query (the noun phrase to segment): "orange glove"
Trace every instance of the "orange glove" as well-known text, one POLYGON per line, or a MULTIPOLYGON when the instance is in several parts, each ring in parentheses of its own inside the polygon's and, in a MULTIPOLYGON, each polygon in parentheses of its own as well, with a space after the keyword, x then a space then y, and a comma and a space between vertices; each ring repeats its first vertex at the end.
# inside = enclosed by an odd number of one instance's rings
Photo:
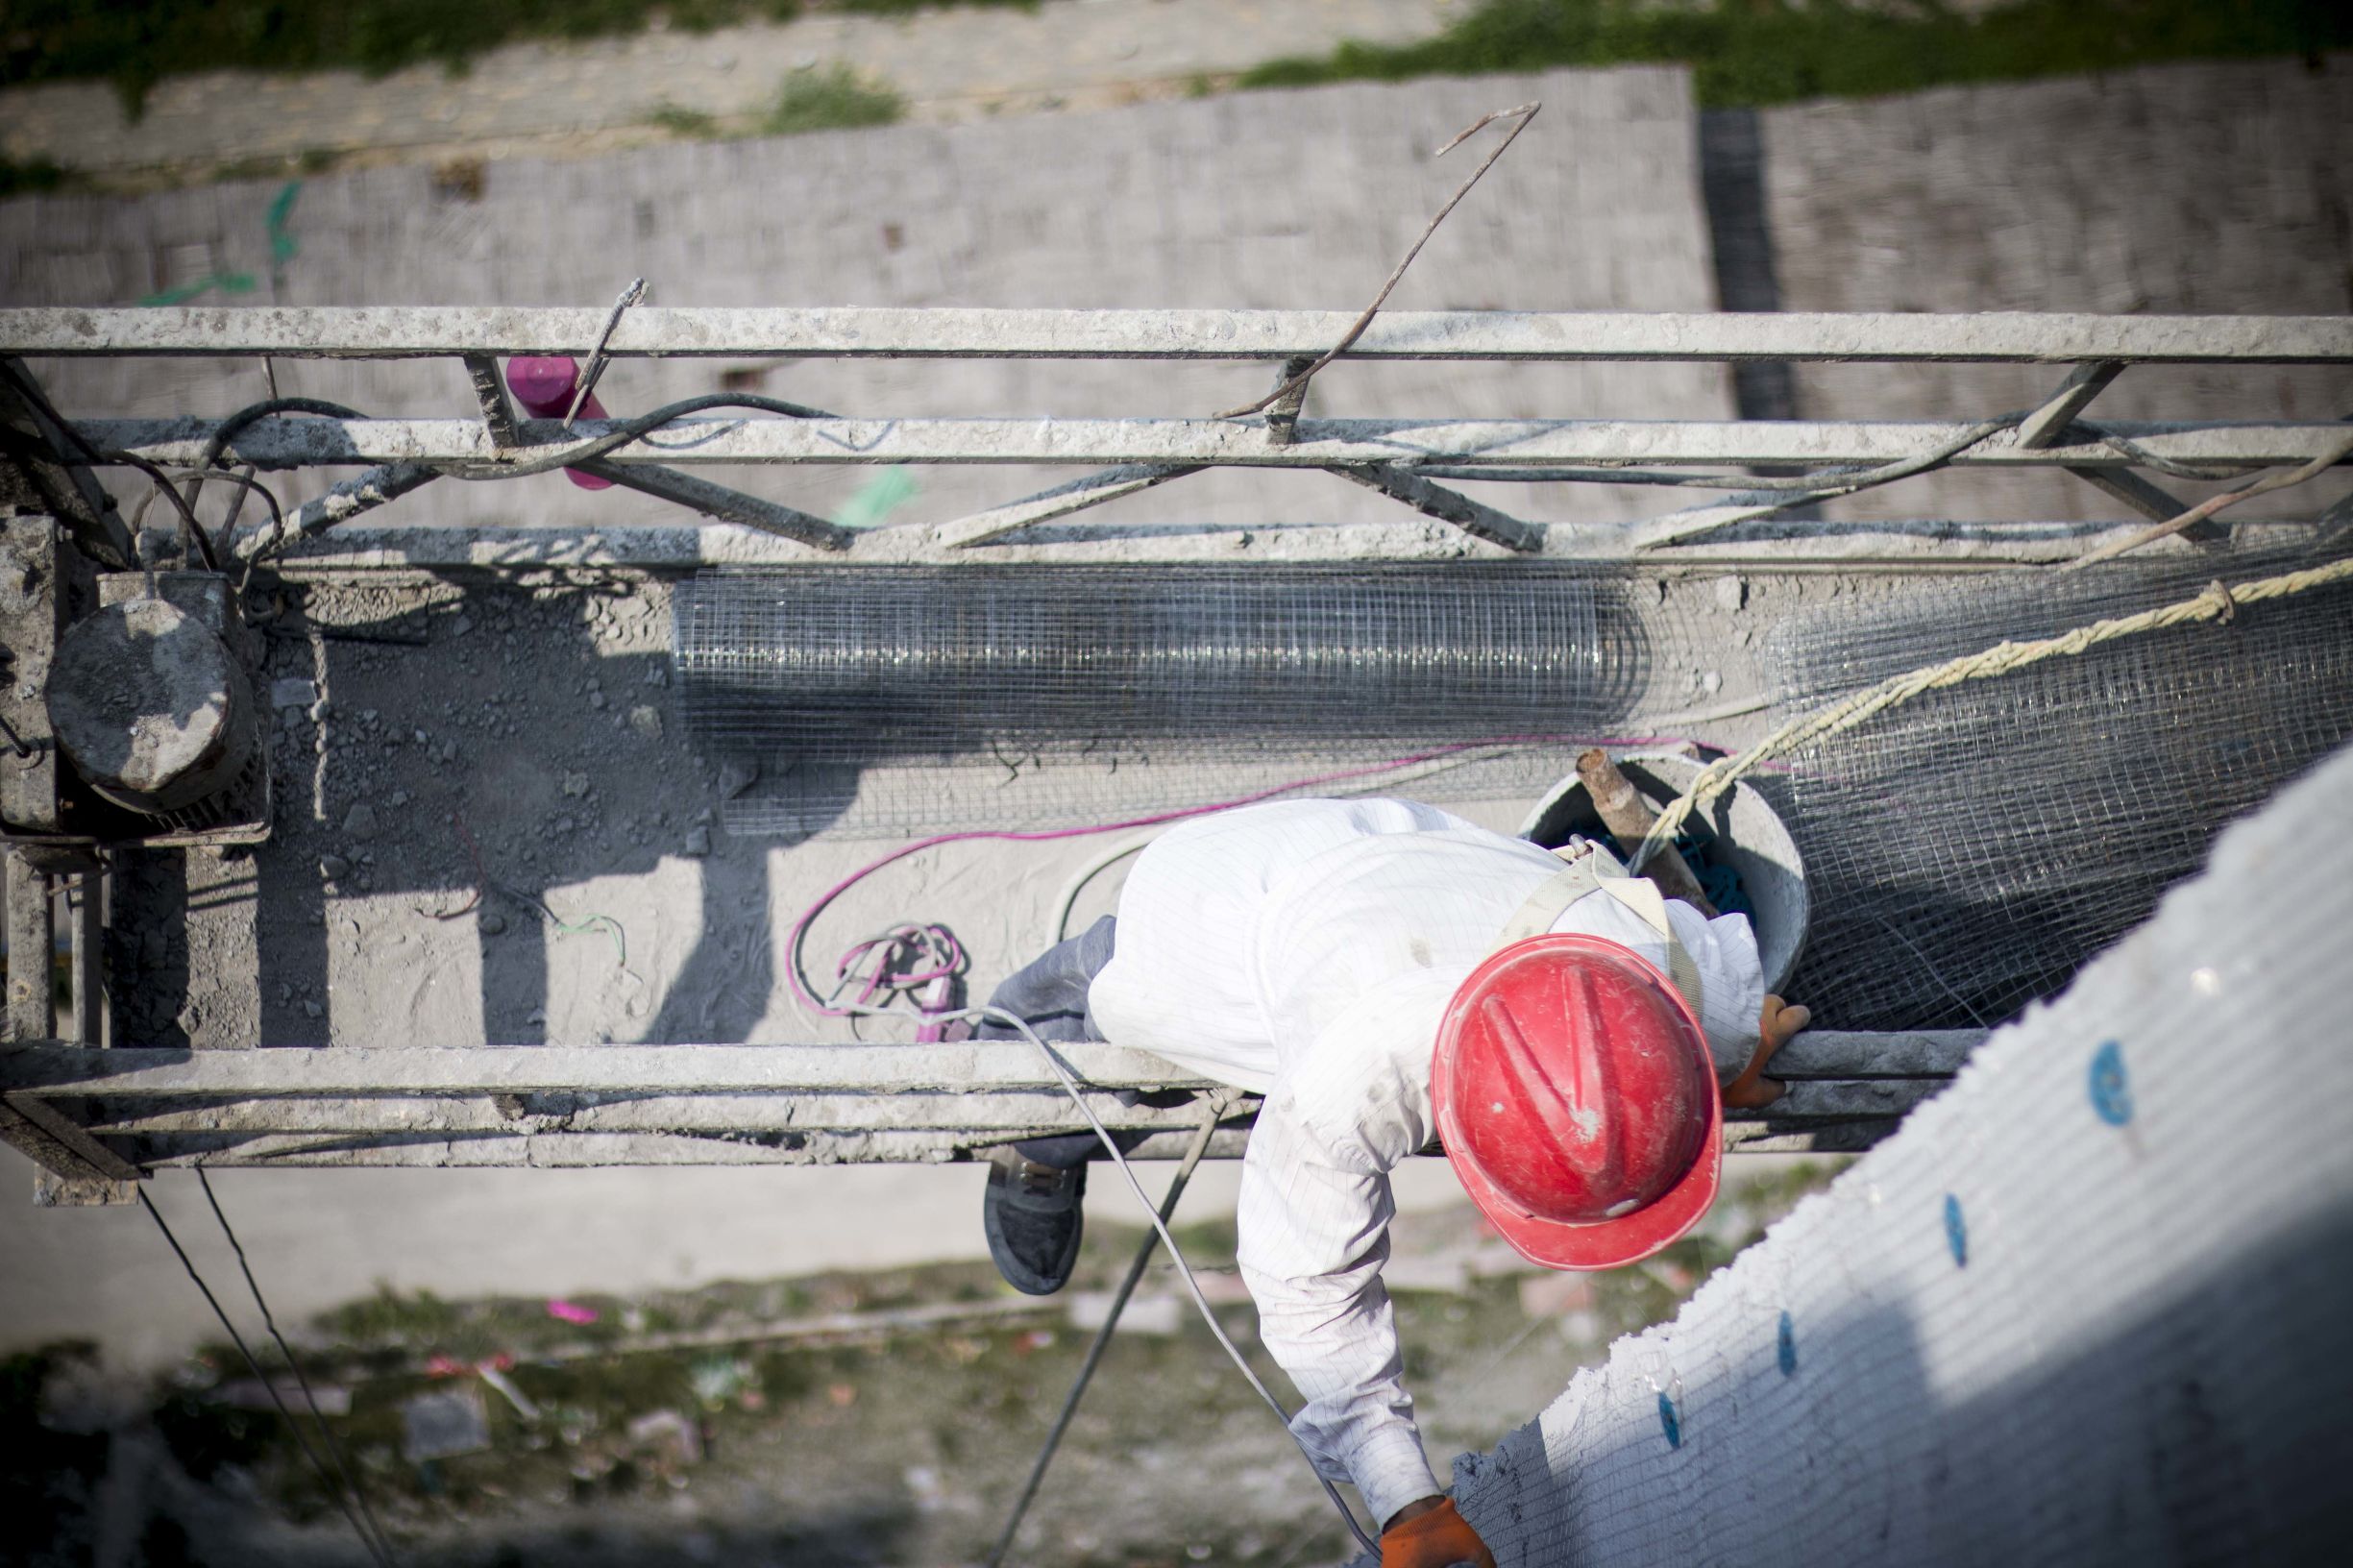
POLYGON ((1761 1011, 1759 1043, 1752 1062, 1723 1091, 1723 1102, 1728 1109, 1757 1109, 1774 1103, 1785 1092, 1782 1084, 1761 1077, 1773 1055, 1810 1023, 1810 1010, 1802 1006, 1788 1004, 1778 995, 1766 994, 1761 1011))
POLYGON ((1392 1524, 1381 1536, 1381 1568, 1452 1568, 1460 1563, 1474 1564, 1478 1568, 1496 1568, 1495 1559, 1480 1536, 1458 1513, 1452 1499, 1439 1499, 1435 1507, 1392 1524))

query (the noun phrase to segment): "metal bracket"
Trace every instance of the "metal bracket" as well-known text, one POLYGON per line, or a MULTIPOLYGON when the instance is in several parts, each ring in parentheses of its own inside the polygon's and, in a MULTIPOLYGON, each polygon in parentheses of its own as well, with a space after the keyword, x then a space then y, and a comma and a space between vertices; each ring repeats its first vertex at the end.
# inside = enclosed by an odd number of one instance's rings
POLYGON ((1200 471, 1196 466, 1126 465, 1094 472, 1020 500, 942 525, 933 530, 934 543, 944 548, 957 549, 987 543, 1021 528, 1140 492, 1200 471))
MULTIPOLYGON (((34 1202, 48 1207, 95 1206, 132 1202, 140 1170, 97 1140, 75 1118, 73 1103, 11 1093, 0 1096, 0 1137, 37 1164, 34 1202)), ((6 854, 8 953, 7 1012, 11 1037, 17 1041, 46 1041, 55 1034, 57 1020, 50 963, 54 952, 56 886, 51 872, 30 850, 12 849, 6 854)), ((101 1043, 105 1038, 103 980, 99 980, 103 871, 84 868, 75 872, 82 888, 81 915, 73 928, 76 1031, 84 1047, 101 1043)))
MULTIPOLYGON (((2102 360, 2080 363, 2051 398, 2021 423, 2015 443, 2024 450, 2040 450, 2059 443, 2077 415, 2127 368, 2121 361, 2102 360)), ((2132 471, 2069 467, 2066 472, 2152 520, 2166 523, 2189 509, 2189 504, 2132 471)), ((2222 537, 2226 530, 2217 525, 2204 524, 2184 530, 2186 537, 2209 540, 2222 537)))
POLYGON ((482 411, 484 424, 494 446, 502 449, 515 445, 521 436, 519 423, 502 378, 497 357, 491 355, 469 354, 462 357, 475 394, 482 411))
POLYGON ((1523 553, 1540 551, 1546 537, 1543 526, 1527 522, 1390 464, 1334 467, 1328 471, 1393 499, 1487 542, 1523 553))

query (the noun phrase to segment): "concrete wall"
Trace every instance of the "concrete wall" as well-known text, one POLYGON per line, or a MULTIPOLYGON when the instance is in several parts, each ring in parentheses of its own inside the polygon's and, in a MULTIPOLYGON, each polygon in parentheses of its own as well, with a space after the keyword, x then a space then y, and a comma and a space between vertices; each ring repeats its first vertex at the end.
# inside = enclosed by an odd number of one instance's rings
POLYGON ((2221 840, 2207 871, 2051 1003, 1992 1038, 1949 1090, 1702 1287, 1675 1321, 1620 1341, 1534 1422, 1455 1466, 1460 1505, 1505 1564, 2291 1562, 2323 1561, 2341 1531, 2332 1500, 2353 1448, 2342 1413, 2353 1394, 2345 1293, 2353 1285, 2353 1154, 2342 1135, 2353 1056, 2341 1048, 2353 864, 2340 826, 2353 803, 2353 753, 2341 753, 2221 840))
MULTIPOLYGON (((2315 68, 2289 61, 2197 65, 1776 109, 1756 116, 1764 245, 1711 233, 1685 76, 1650 68, 1242 94, 1111 110, 490 162, 471 178, 412 163, 306 181, 292 214, 300 253, 272 279, 263 216, 280 184, 228 184, 136 198, 37 197, 0 204, 0 299, 10 304, 123 304, 228 270, 253 275, 256 292, 206 296, 231 304, 601 304, 641 273, 660 304, 1358 306, 1480 153, 1428 154, 1482 111, 1541 96, 1545 112, 1434 240, 1392 299, 1397 307, 1703 309, 1737 294, 1796 310, 2343 311, 2353 306, 2353 61, 2315 68), (1719 292, 1716 243, 1735 274, 1719 292)), ((856 413, 1207 412, 1264 389, 1256 366, 721 364, 624 362, 605 384, 618 411, 714 388, 723 371, 766 372, 766 391, 856 413)), ((1714 366, 1339 367, 1319 380, 1311 407, 1326 413, 1728 417, 1730 380, 1714 366)), ((1807 417, 1959 416, 2033 404, 2059 380, 2053 369, 1825 366, 1796 373, 1795 411, 1807 417)), ((2134 371, 2092 406, 2093 416, 2254 418, 2353 414, 2353 375, 2267 368, 2237 373, 2134 371)), ((1380 521, 1408 513, 1325 476, 1209 474, 1119 503, 1103 518, 1228 526, 1380 521)), ((1942 475, 1834 504, 1833 517, 2062 518, 2123 516, 2115 502, 2064 475, 1942 475)), ((66 408, 96 413, 224 413, 263 392, 258 366, 192 362, 57 369, 50 380, 66 408)), ((616 492, 586 499, 551 476, 515 485, 437 487, 402 513, 439 522, 602 524, 675 517, 663 503, 616 492)), ((455 365, 346 368, 282 365, 281 387, 389 413, 470 410, 455 365)), ((930 471, 895 521, 942 520, 1056 481, 1069 470, 930 471)), ((1498 505, 1542 519, 1602 520, 1668 508, 1657 493, 1481 486, 1498 505)), ((733 476, 759 492, 830 513, 872 476, 842 471, 733 476)), ((2300 515, 2343 489, 2338 482, 2261 503, 2267 515, 2300 515)))
MULTIPOLYGON (((2059 311, 2344 314, 2353 305, 2353 60, 2340 55, 2316 68, 2290 61, 2172 66, 2026 84, 1948 88, 1879 100, 1817 103, 1762 115, 1767 209, 1783 310, 2059 311)), ((1797 411, 1805 418, 1981 417, 2040 403, 2063 379, 2059 368, 1809 366, 1797 371, 1797 411)), ((2353 373, 2259 367, 2242 371, 2132 370, 2092 404, 2085 417, 2267 419, 2353 417, 2353 373)), ((1830 505, 1834 517, 2055 518, 2133 516, 2096 490, 2054 470, 2005 477, 1946 473, 1830 505)), ((2312 486, 2246 508, 2257 515, 2301 516, 2343 484, 2312 486)))
MULTIPOLYGON (((1485 111, 1541 97, 1545 111, 1429 245, 1390 301, 1398 308, 1706 310, 1714 301, 1685 74, 1648 68, 1243 94, 1100 112, 666 147, 568 161, 496 161, 469 187, 415 165, 307 181, 292 215, 302 252, 271 285, 264 215, 279 184, 224 184, 123 201, 75 195, 0 203, 0 298, 12 304, 119 304, 230 269, 263 281, 233 304, 604 304, 638 274, 666 306, 775 305, 1360 307, 1490 141, 1434 159, 1431 151, 1485 111)), ((987 362, 748 366, 685 360, 618 364, 601 393, 617 412, 716 388, 723 372, 767 370, 765 391, 847 413, 1202 414, 1253 398, 1272 384, 1272 367, 987 362)), ((1336 414, 1728 416, 1728 381, 1716 366, 1341 366, 1318 380, 1310 408, 1336 414)), ((1328 475, 1205 474, 1119 504, 1122 518, 1255 526, 1412 515, 1328 475)), ((53 369, 52 391, 67 412, 225 413, 265 394, 258 365, 155 361, 53 369)), ((519 483, 439 487, 404 509, 444 522, 595 524, 676 518, 674 507, 619 491, 585 499, 556 475, 519 483)), ((281 365, 281 389, 382 412, 472 412, 465 378, 454 362, 389 366, 281 365)), ((1071 471, 1001 469, 920 473, 923 494, 894 520, 944 519, 1056 482, 1071 471)), ((811 510, 830 512, 871 475, 848 470, 733 478, 811 510)), ((1505 485, 1495 503, 1565 517, 1639 516, 1656 498, 1590 491, 1540 497, 1505 485)))

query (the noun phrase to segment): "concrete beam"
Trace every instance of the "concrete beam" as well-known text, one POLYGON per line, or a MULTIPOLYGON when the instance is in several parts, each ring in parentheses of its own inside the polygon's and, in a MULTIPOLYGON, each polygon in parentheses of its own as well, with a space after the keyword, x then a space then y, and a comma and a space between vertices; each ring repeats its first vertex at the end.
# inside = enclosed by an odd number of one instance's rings
MULTIPOLYGON (((1059 1090, 1051 1071, 1027 1043, 968 1042, 932 1045, 778 1044, 774 1045, 559 1046, 274 1048, 210 1051, 124 1048, 93 1053, 52 1042, 0 1048, 0 1091, 37 1095, 103 1095, 112 1099, 174 1097, 224 1098, 592 1093, 639 1096, 672 1094, 966 1093, 983 1090, 1059 1090)), ((1800 1037, 1807 1050, 1791 1049, 1790 1063, 1821 1077, 1849 1063, 1840 1078, 1863 1078, 1885 1050, 1905 1076, 1929 1076, 1932 1064, 1964 1055, 1971 1032, 1821 1034, 1800 1037)), ((1098 1089, 1212 1087, 1149 1053, 1095 1042, 1056 1047, 1084 1084, 1098 1089)))
MULTIPOLYGON (((687 416, 600 459, 614 465, 758 463, 808 465, 945 464, 1411 469, 1418 462, 1487 470, 1496 480, 1512 480, 1516 469, 1553 465, 1634 465, 1693 468, 1880 465, 1949 444, 1973 427, 1967 421, 1729 421, 1346 419, 1300 421, 1290 441, 1278 440, 1262 422, 1200 419, 807 419, 687 416)), ((268 418, 236 435, 235 456, 263 468, 415 464, 464 466, 482 472, 558 459, 625 422, 580 420, 568 433, 552 421, 527 421, 515 445, 499 447, 478 419, 359 420, 268 418)), ((2187 464, 2245 467, 2301 465, 2332 450, 2344 437, 2341 424, 2116 421, 2105 428, 2164 458, 2187 464)), ((87 420, 78 427, 95 445, 171 466, 200 462, 216 421, 192 417, 168 420, 87 420)), ((2120 469, 2135 459, 2097 439, 2030 450, 2004 433, 1954 455, 1954 467, 2120 469)))
MULTIPOLYGON (((2122 316, 2075 313, 1707 313, 1400 311, 1378 316, 1344 358, 1655 361, 1977 361, 2041 363, 2353 362, 2353 320, 2342 316, 2122 316)), ((1353 312, 1196 309, 1077 310, 973 308, 673 308, 640 306, 624 314, 605 350, 613 357, 917 357, 1269 360, 1320 355, 1352 327, 1353 312)), ((32 308, 0 310, 0 355, 68 357, 119 355, 361 358, 576 354, 602 331, 606 309, 489 306, 32 308)))

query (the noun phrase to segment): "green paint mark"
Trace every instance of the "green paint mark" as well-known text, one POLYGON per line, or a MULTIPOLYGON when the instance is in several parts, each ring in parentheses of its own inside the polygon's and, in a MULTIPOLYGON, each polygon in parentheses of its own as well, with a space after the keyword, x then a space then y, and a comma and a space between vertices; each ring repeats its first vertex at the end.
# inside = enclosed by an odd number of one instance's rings
MULTIPOLYGON (((268 209, 265 227, 270 256, 273 284, 282 280, 283 267, 299 254, 299 242, 290 228, 290 216, 303 183, 291 180, 282 188, 268 209)), ((140 299, 139 306, 152 307, 181 305, 213 290, 226 294, 253 293, 259 285, 253 274, 242 272, 217 272, 197 281, 168 288, 140 299)))
POLYGON ((852 529, 877 527, 891 513, 916 496, 919 487, 909 470, 902 465, 893 465, 880 471, 848 499, 834 520, 839 526, 852 529))

